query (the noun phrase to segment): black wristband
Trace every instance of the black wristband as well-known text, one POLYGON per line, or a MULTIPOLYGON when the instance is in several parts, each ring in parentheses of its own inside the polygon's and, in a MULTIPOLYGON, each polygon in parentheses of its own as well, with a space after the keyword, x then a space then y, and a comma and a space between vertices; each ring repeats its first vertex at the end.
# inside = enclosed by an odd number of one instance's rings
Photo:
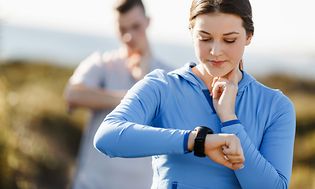
POLYGON ((197 135, 194 141, 195 141, 194 146, 194 155, 200 157, 204 157, 206 156, 204 152, 205 144, 205 139, 208 133, 209 134, 213 134, 213 132, 210 128, 203 126, 199 126, 195 128, 194 131, 197 131, 197 135))

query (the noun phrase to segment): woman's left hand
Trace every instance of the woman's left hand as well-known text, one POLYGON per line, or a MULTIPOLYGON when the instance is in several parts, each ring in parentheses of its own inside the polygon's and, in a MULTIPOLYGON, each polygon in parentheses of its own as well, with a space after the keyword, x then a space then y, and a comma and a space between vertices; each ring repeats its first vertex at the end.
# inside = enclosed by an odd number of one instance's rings
POLYGON ((239 69, 238 67, 234 69, 224 77, 218 77, 214 78, 212 85, 213 89, 212 87, 211 95, 213 98, 213 104, 216 111, 222 123, 223 122, 235 119, 237 119, 235 112, 235 105, 236 97, 238 89, 238 73, 239 69))

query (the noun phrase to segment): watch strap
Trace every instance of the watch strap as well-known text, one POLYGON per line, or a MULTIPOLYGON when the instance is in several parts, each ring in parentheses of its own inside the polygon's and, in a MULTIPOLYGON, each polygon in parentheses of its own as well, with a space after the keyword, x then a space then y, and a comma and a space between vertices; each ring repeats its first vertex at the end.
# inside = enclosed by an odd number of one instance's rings
POLYGON ((205 150, 205 141, 207 134, 213 134, 213 132, 210 128, 203 126, 199 126, 195 128, 194 131, 197 131, 197 135, 195 139, 194 148, 194 155, 200 157, 204 157, 206 156, 204 152, 205 150))

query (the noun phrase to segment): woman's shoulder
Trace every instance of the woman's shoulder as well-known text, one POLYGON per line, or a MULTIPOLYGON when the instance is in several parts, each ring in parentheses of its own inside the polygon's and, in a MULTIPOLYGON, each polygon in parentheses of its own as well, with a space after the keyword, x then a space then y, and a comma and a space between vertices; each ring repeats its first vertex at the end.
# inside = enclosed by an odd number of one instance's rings
POLYGON ((289 98, 282 90, 277 88, 273 88, 262 83, 263 82, 258 81, 255 79, 251 84, 252 87, 257 94, 255 94, 259 96, 263 99, 270 99, 274 105, 285 104, 289 105, 290 103, 291 105, 293 104, 291 100, 289 98))
POLYGON ((171 71, 163 69, 156 69, 152 71, 145 76, 144 79, 147 80, 158 82, 163 82, 161 83, 169 84, 175 80, 175 83, 177 79, 178 81, 178 76, 177 74, 173 74, 179 72, 180 69, 173 70, 171 71))
POLYGON ((171 71, 167 71, 163 69, 155 69, 149 73, 141 80, 135 84, 134 89, 142 91, 145 89, 148 90, 155 91, 155 93, 163 94, 170 93, 175 90, 178 89, 178 85, 182 87, 184 85, 182 81, 182 77, 179 76, 179 74, 173 74, 179 72, 179 69, 171 71))
POLYGON ((168 72, 163 69, 154 69, 154 70, 150 72, 145 76, 143 80, 147 81, 148 82, 155 82, 163 84, 163 83, 167 83, 168 79, 168 74, 167 74, 168 72))
POLYGON ((156 69, 144 76, 144 78, 139 81, 130 89, 129 88, 129 92, 136 93, 141 93, 151 91, 155 93, 160 93, 167 90, 165 90, 168 86, 168 81, 167 72, 164 70, 160 69, 156 69))

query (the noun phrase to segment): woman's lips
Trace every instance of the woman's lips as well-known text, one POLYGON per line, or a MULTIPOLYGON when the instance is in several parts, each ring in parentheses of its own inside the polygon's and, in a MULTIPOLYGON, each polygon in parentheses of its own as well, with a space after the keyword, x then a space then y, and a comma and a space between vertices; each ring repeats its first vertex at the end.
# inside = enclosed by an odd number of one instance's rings
POLYGON ((214 66, 219 66, 225 63, 227 61, 220 61, 214 60, 210 60, 211 64, 216 65, 214 66))

